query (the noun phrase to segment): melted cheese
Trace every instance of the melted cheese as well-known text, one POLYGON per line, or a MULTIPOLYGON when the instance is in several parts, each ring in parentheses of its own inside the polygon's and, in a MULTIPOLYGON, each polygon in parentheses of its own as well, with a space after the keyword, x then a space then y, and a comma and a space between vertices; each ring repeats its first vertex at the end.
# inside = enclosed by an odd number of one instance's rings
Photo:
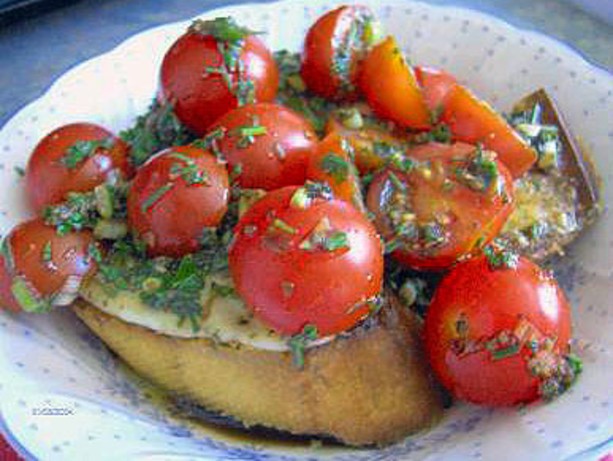
MULTIPOLYGON (((246 307, 241 299, 235 296, 220 296, 210 288, 213 283, 224 286, 233 286, 231 279, 226 276, 217 275, 210 278, 201 294, 201 299, 204 307, 205 317, 198 331, 194 331, 188 321, 179 324, 177 315, 169 311, 155 309, 143 303, 137 292, 112 289, 94 277, 82 286, 80 293, 81 297, 101 310, 126 322, 144 327, 161 334, 183 338, 210 338, 222 344, 237 346, 244 345, 259 349, 281 351, 289 350, 287 343, 288 339, 276 333, 261 322, 246 307)), ((310 343, 314 346, 328 341, 326 337, 310 343)))

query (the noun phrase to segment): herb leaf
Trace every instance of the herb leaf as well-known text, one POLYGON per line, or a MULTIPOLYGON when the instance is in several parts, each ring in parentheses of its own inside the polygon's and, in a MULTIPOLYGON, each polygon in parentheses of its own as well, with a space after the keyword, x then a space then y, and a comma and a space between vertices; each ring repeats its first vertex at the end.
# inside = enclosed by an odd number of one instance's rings
POLYGON ((218 17, 211 20, 196 20, 189 26, 189 31, 205 35, 213 36, 217 40, 227 42, 237 42, 242 40, 251 35, 257 34, 258 32, 253 31, 248 28, 238 25, 234 19, 230 17, 218 17))
POLYGON ((339 184, 346 181, 348 177, 350 169, 350 166, 348 162, 340 156, 334 153, 329 153, 321 160, 320 165, 321 169, 332 177, 337 184, 339 184))
POLYGON ((67 149, 66 153, 59 161, 69 169, 74 169, 81 163, 92 156, 100 149, 110 149, 113 144, 113 139, 109 137, 101 140, 81 140, 77 141, 67 149))
POLYGON ((318 335, 318 331, 316 326, 312 324, 308 324, 303 327, 302 332, 289 338, 288 345, 292 355, 292 362, 295 367, 303 370, 305 362, 305 350, 309 343, 317 339, 318 335))

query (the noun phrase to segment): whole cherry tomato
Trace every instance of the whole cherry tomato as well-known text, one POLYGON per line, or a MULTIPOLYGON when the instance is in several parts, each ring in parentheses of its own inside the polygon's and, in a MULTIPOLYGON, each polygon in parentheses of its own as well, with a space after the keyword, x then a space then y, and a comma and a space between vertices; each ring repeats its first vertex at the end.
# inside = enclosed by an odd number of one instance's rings
POLYGON ((55 228, 45 225, 42 219, 36 218, 16 226, 2 241, 0 255, 0 306, 13 311, 43 312, 54 306, 61 306, 69 304, 74 300, 83 279, 93 274, 96 268, 95 256, 97 252, 91 232, 83 231, 59 235, 55 228))
POLYGON ((418 82, 422 88, 426 102, 430 110, 437 111, 442 110, 444 106, 444 102, 447 96, 457 82, 454 76, 440 69, 427 66, 414 66, 414 72, 418 82))
POLYGON ((180 121, 197 134, 202 136, 217 118, 237 106, 256 101, 272 101, 276 95, 279 76, 276 64, 270 52, 261 40, 247 29, 239 26, 230 18, 217 18, 210 21, 197 20, 189 27, 188 31, 173 44, 164 57, 160 70, 161 94, 163 99, 173 104, 175 112, 180 121))
POLYGON ((382 42, 373 47, 366 56, 362 63, 359 80, 360 87, 369 105, 378 116, 393 121, 403 127, 421 130, 429 129, 431 125, 431 116, 423 92, 416 79, 411 68, 406 61, 394 38, 390 36, 382 42))
POLYGON ((290 335, 300 333, 306 325, 315 326, 321 336, 345 331, 369 314, 373 299, 381 291, 383 271, 382 245, 375 229, 365 216, 347 202, 329 197, 325 188, 314 182, 301 187, 290 186, 270 192, 256 203, 240 220, 235 230, 235 239, 229 251, 230 269, 237 291, 256 315, 278 332, 290 335))
POLYGON ((388 169, 376 176, 369 188, 367 196, 367 207, 374 213, 376 226, 385 238, 389 248, 395 258, 406 265, 418 269, 444 269, 481 248, 495 237, 513 209, 513 184, 511 176, 503 164, 495 159, 495 154, 461 143, 453 145, 430 143, 416 147, 410 151, 404 167, 399 163, 397 168, 388 169))
POLYGON ((553 277, 525 258, 513 259, 498 252, 459 263, 450 271, 437 288, 426 315, 424 335, 426 349, 432 367, 444 386, 457 398, 480 404, 499 406, 530 402, 540 397, 551 398, 569 386, 577 371, 567 356, 571 331, 570 309, 565 296, 553 277))
POLYGON ((481 143, 485 148, 495 151, 511 173, 514 179, 520 177, 531 168, 538 158, 534 149, 508 124, 504 118, 485 102, 480 100, 467 89, 459 85, 455 85, 446 96, 441 119, 450 129, 454 139, 472 144, 481 143))
POLYGON ((299 185, 305 182, 308 159, 317 146, 317 137, 311 126, 302 116, 287 108, 278 104, 266 103, 258 103, 239 107, 227 113, 215 122, 209 134, 214 147, 229 164, 229 171, 236 175, 237 183, 244 188, 257 188, 270 190, 289 185, 299 185))
POLYGON ((357 80, 360 62, 369 48, 378 38, 378 26, 373 14, 367 7, 358 5, 346 5, 329 12, 320 17, 311 27, 306 36, 302 56, 301 75, 307 87, 314 93, 329 99, 344 99, 356 97, 357 80))
POLYGON ((129 190, 127 203, 128 209, 128 219, 131 227, 145 242, 152 256, 162 255, 178 257, 199 250, 204 228, 217 226, 227 210, 229 191, 229 181, 226 167, 210 152, 190 146, 179 146, 167 149, 155 155, 138 170, 129 190))
POLYGON ((82 192, 89 191, 119 174, 128 179, 132 174, 132 169, 128 158, 129 146, 123 141, 104 128, 90 123, 75 123, 59 127, 44 137, 35 148, 27 164, 25 175, 26 192, 31 206, 38 213, 45 207, 63 201, 69 192, 82 192))

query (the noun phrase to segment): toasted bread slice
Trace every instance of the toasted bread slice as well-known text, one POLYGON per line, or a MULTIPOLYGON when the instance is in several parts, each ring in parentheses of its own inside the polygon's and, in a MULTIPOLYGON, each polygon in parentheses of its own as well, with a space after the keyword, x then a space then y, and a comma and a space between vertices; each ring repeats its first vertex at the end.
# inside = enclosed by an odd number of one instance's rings
POLYGON ((224 343, 208 338, 187 339, 160 334, 110 315, 83 300, 74 303, 74 311, 106 344, 139 373, 168 390, 184 395, 200 405, 239 420, 246 426, 259 425, 302 435, 323 435, 332 437, 350 445, 386 445, 434 424, 442 415, 442 400, 440 390, 431 378, 420 347, 420 320, 392 298, 376 315, 349 333, 307 350, 304 367, 300 369, 293 364, 290 352, 260 349, 244 344, 224 343))

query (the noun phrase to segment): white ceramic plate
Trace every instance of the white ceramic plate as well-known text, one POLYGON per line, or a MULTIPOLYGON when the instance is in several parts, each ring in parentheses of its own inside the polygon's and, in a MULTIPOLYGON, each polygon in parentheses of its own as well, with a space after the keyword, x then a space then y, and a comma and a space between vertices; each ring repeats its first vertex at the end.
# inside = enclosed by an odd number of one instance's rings
MULTIPOLYGON (((46 460, 63 459, 215 459, 286 460, 308 456, 371 460, 422 459, 593 459, 610 445, 613 432, 613 378, 611 354, 611 294, 613 290, 613 220, 608 211, 571 251, 566 268, 574 282, 569 295, 575 307, 575 335, 585 346, 579 351, 585 363, 585 374, 571 391, 550 405, 535 405, 523 410, 492 410, 470 406, 454 406, 437 428, 382 450, 284 449, 230 441, 172 418, 147 400, 139 386, 124 374, 116 360, 67 311, 45 316, 0 314, 0 428, 24 455, 46 460), (62 415, 40 415, 50 409, 59 409, 62 415)), ((472 11, 399 0, 361 1, 371 6, 410 55, 413 62, 445 67, 504 111, 523 94, 542 86, 557 98, 575 132, 594 155, 605 184, 605 201, 613 204, 613 164, 609 161, 613 148, 613 131, 611 124, 613 81, 610 75, 589 65, 570 49, 540 34, 519 30, 489 16, 472 11)), ((158 64, 165 50, 189 22, 160 27, 138 34, 108 53, 81 64, 62 76, 43 96, 19 112, 0 132, 0 233, 4 233, 27 215, 22 199, 22 187, 12 168, 23 165, 37 140, 56 126, 76 120, 94 121, 117 131, 131 124, 137 114, 144 112, 156 89, 158 64)), ((298 0, 274 4, 247 5, 208 12, 205 16, 231 15, 253 29, 267 31, 266 39, 273 48, 299 49, 305 31, 318 15, 339 2, 298 0)))

